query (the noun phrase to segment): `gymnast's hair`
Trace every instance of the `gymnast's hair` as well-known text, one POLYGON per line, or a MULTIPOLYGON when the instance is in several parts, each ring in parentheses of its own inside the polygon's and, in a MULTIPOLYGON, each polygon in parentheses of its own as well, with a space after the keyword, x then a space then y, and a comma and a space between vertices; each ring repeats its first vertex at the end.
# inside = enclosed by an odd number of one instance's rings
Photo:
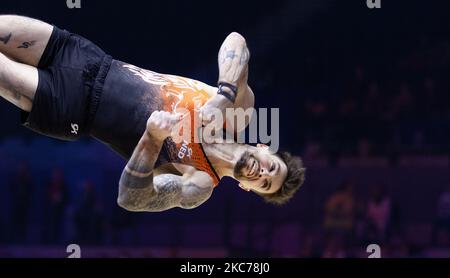
POLYGON ((283 160, 287 167, 287 175, 282 185, 279 190, 274 193, 268 194, 258 193, 266 202, 272 204, 280 206, 286 204, 294 195, 297 191, 303 184, 305 179, 305 175, 306 169, 303 165, 303 162, 300 157, 294 156, 287 152, 282 152, 277 155, 283 160))

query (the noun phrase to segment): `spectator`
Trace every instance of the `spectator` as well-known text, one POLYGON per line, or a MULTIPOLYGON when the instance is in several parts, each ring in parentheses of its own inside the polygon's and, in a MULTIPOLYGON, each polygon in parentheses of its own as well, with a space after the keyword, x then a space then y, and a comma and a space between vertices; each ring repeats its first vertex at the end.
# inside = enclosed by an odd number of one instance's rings
POLYGON ((450 241, 450 182, 447 187, 441 194, 439 197, 437 205, 437 216, 434 227, 433 238, 433 242, 438 245, 441 246, 445 245, 449 245, 450 241))
POLYGON ((26 241, 27 237, 28 225, 28 221, 31 203, 32 199, 33 187, 32 176, 30 172, 29 166, 27 162, 22 162, 19 166, 14 177, 10 187, 11 197, 11 218, 12 238, 13 242, 18 243, 22 243, 26 241))
POLYGON ((135 218, 135 214, 132 213, 123 209, 118 206, 114 206, 111 224, 112 243, 122 245, 133 245, 137 244, 138 236, 135 218))
POLYGON ((387 192, 385 187, 380 185, 372 188, 370 197, 367 204, 366 217, 366 233, 370 242, 384 242, 388 233, 388 228, 391 217, 391 199, 387 192))
POLYGON ((346 250, 344 246, 345 246, 344 242, 342 237, 338 235, 332 235, 327 241, 323 251, 322 258, 346 258, 348 255, 346 250))
POLYGON ((77 242, 81 244, 99 244, 102 238, 103 226, 103 220, 101 212, 100 205, 97 198, 94 185, 91 181, 86 181, 83 185, 83 190, 80 203, 76 211, 75 216, 77 238, 77 242))
POLYGON ((44 238, 47 243, 59 243, 62 239, 62 232, 63 222, 68 201, 68 194, 62 170, 58 169, 53 169, 52 176, 47 188, 46 195, 46 216, 47 214, 44 238))
POLYGON ((355 212, 354 184, 355 183, 351 180, 342 183, 338 190, 330 196, 325 205, 325 210, 324 227, 327 234, 334 234, 341 235, 348 239, 348 238, 353 232, 355 212))

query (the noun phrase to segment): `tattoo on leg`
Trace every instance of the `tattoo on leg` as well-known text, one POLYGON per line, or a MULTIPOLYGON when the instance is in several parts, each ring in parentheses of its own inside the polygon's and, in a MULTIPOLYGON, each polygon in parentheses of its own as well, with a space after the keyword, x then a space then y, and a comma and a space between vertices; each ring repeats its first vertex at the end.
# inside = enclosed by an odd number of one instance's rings
POLYGON ((9 33, 9 35, 2 37, 0 37, 0 41, 4 43, 6 45, 8 43, 12 36, 12 33, 9 33))
POLYGON ((28 42, 23 42, 22 45, 21 45, 16 48, 24 48, 26 49, 30 47, 35 45, 36 41, 32 41, 28 42))
POLYGON ((12 95, 14 99, 19 100, 21 99, 21 94, 20 94, 17 92, 12 92, 12 95))

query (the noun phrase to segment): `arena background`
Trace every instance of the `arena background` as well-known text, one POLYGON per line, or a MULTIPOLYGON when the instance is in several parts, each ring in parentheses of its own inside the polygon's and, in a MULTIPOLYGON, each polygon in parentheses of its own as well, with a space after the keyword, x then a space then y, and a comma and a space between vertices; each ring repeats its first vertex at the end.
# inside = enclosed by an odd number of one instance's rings
POLYGON ((0 14, 18 14, 38 18, 89 38, 117 59, 159 72, 188 76, 214 85, 217 81, 217 52, 228 32, 237 31, 245 36, 252 55, 249 82, 256 94, 256 107, 280 107, 280 135, 282 147, 302 156, 308 169, 305 185, 288 205, 278 208, 267 205, 255 195, 243 193, 231 180, 223 181, 206 204, 194 210, 176 209, 161 213, 129 213, 116 206, 118 179, 126 161, 90 137, 69 144, 37 135, 20 126, 18 109, 0 99, 0 257, 67 257, 66 246, 72 243, 80 245, 83 257, 367 257, 366 248, 369 244, 380 244, 382 257, 450 257, 450 178, 449 174, 450 126, 449 92, 450 88, 450 33, 449 5, 442 1, 381 1, 382 9, 367 9, 366 0, 336 1, 331 0, 247 1, 81 1, 82 9, 68 9, 65 0, 1 0, 0 14))

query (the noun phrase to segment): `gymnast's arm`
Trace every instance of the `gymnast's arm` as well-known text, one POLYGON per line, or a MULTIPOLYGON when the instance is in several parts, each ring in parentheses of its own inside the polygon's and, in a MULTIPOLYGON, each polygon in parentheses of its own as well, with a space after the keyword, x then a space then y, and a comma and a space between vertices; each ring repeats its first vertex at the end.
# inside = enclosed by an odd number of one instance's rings
POLYGON ((237 88, 237 95, 227 86, 223 87, 222 89, 236 98, 233 106, 236 108, 240 107, 244 109, 254 106, 254 95, 251 89, 248 85, 248 65, 250 57, 250 52, 247 46, 245 38, 237 32, 233 32, 226 37, 219 51, 218 57, 219 73, 218 84, 225 83, 233 85, 237 88))
POLYGON ((123 171, 119 183, 119 189, 118 204, 123 208, 130 211, 145 212, 154 212, 161 211, 176 207, 188 209, 194 208, 200 205, 210 197, 213 187, 209 177, 205 178, 206 174, 198 171, 186 172, 182 176, 170 174, 162 174, 154 176, 153 171, 155 163, 164 141, 170 133, 168 126, 173 125, 176 121, 166 112, 158 112, 152 114, 148 121, 147 128, 135 149, 132 156, 123 171))
MULTIPOLYGON (((250 57, 250 53, 245 40, 243 36, 235 32, 229 34, 222 44, 218 54, 219 75, 218 84, 229 84, 237 90, 234 92, 230 86, 219 86, 219 92, 222 90, 224 94, 219 93, 209 100, 202 109, 207 114, 205 118, 207 122, 211 118, 207 116, 213 113, 210 108, 218 108, 223 111, 227 108, 241 108, 245 110, 254 107, 255 98, 252 90, 248 85, 248 64, 250 57)), ((236 131, 242 131, 248 123, 248 120, 243 127, 235 127, 236 131)))

